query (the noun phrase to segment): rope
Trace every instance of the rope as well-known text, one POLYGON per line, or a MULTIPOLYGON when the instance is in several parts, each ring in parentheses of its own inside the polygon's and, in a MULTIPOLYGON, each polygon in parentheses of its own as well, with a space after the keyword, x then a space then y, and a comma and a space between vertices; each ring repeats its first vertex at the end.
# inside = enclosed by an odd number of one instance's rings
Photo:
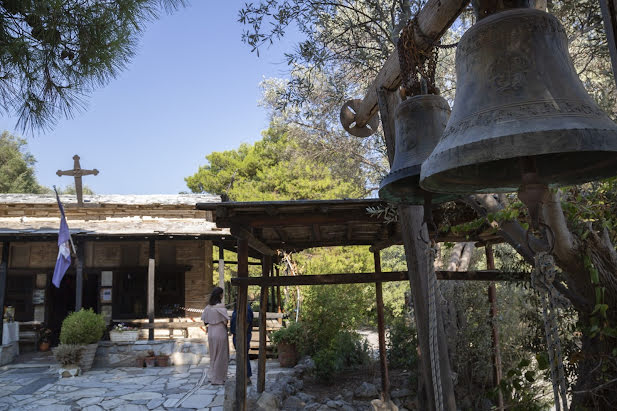
POLYGON ((428 288, 429 310, 429 347, 430 355, 432 380, 435 399, 436 410, 441 411, 444 409, 443 400, 443 395, 441 381, 441 374, 439 360, 439 352, 437 326, 436 299, 436 294, 437 282, 435 274, 434 262, 436 253, 436 249, 433 245, 429 245, 427 251, 428 263, 428 288))
POLYGON ((569 301, 558 292, 552 284, 555 278, 557 272, 555 265, 554 258, 548 252, 540 252, 535 255, 535 266, 531 276, 531 283, 533 288, 540 293, 542 303, 544 324, 546 337, 551 377, 555 402, 556 411, 561 411, 561 407, 566 411, 568 410, 567 397, 567 383, 563 363, 563 357, 558 330, 557 312, 558 308, 564 308, 569 305, 569 301))

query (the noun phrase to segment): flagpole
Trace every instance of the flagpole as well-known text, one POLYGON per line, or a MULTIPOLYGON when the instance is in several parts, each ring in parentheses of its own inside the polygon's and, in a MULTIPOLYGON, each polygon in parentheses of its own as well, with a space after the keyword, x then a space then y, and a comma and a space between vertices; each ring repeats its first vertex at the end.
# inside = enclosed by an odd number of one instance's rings
MULTIPOLYGON (((72 239, 72 237, 69 231, 69 240, 74 254, 77 256, 77 253, 76 248, 72 239)), ((56 195, 57 201, 60 204, 59 194, 58 193, 55 185, 52 186, 56 195)))

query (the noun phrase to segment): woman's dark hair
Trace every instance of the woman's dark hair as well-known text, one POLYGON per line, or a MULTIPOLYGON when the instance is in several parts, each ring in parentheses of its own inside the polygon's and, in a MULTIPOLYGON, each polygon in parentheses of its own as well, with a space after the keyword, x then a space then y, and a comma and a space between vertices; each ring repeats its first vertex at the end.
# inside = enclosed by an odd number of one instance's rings
POLYGON ((224 292, 224 290, 220 287, 216 287, 212 290, 209 301, 209 305, 214 305, 219 304, 222 300, 222 296, 224 292))

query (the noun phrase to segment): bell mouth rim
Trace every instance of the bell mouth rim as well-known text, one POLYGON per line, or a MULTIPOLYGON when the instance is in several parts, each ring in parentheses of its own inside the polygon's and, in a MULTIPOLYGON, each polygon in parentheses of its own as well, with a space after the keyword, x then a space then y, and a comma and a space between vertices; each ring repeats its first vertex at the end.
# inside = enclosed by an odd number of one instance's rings
MULTIPOLYGON (((391 172, 381 181, 378 193, 380 199, 394 204, 404 204, 419 205, 424 204, 424 196, 427 191, 419 185, 420 177, 420 171, 421 165, 414 165, 391 172), (410 190, 405 194, 397 194, 393 186, 397 184, 404 184, 410 190)), ((433 204, 438 204, 456 200, 461 196, 448 193, 440 193, 430 192, 433 194, 432 201, 433 204)))
POLYGON ((437 171, 427 176, 423 174, 420 180, 420 186, 425 190, 436 193, 445 193, 463 195, 468 194, 491 193, 505 193, 517 191, 523 182, 520 170, 520 160, 525 157, 530 157, 534 158, 538 167, 538 181, 551 187, 568 186, 603 180, 617 175, 617 148, 614 150, 583 150, 564 152, 540 153, 525 155, 521 155, 462 165, 437 171), (509 169, 518 170, 490 184, 484 182, 488 180, 469 179, 467 184, 460 176, 481 175, 495 176, 499 172, 489 173, 494 170, 507 170, 509 169), (578 168, 573 165, 583 163, 582 167, 578 168), (551 167, 560 163, 562 167, 551 167))

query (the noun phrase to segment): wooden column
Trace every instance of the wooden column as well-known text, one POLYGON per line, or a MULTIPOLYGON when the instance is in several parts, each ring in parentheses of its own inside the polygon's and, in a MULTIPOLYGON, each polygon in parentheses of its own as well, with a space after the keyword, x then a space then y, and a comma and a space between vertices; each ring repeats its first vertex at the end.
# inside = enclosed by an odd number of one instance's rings
MULTIPOLYGON (((218 247, 219 251, 218 269, 219 275, 219 284, 218 286, 225 290, 224 275, 224 269, 225 265, 224 258, 224 249, 220 243, 218 247)), ((224 299, 225 293, 223 293, 223 301, 221 302, 225 303, 224 299)))
MULTIPOLYGON (((277 291, 277 312, 280 313, 282 312, 281 295, 280 286, 278 286, 276 287, 277 291)), ((276 272, 276 276, 279 277, 280 275, 280 271, 278 266, 275 268, 276 272)), ((282 318, 279 318, 278 320, 281 325, 282 323, 282 318)))
MULTIPOLYGON (((259 328, 259 349, 258 372, 257 389, 259 393, 263 392, 265 390, 266 358, 266 333, 267 317, 268 295, 268 286, 261 286, 259 328)), ((272 260, 271 256, 262 256, 262 277, 268 277, 272 266, 272 260)))
MULTIPOLYGON (((386 354, 385 333, 384 310, 382 287, 382 282, 376 282, 376 300, 377 310, 378 330, 379 348, 382 384, 382 397, 384 402, 390 402, 390 385, 387 359, 386 354)), ((381 273, 380 251, 373 253, 374 257, 375 273, 381 273)))
MULTIPOLYGON (((488 298, 490 306, 490 314, 492 333, 493 365, 493 378, 495 386, 499 387, 502 376, 502 370, 499 341, 499 336, 496 318, 497 316, 496 288, 494 282, 491 282, 488 287, 488 298)), ((485 249, 487 264, 487 269, 491 270, 495 269, 493 250, 491 244, 486 244, 485 249)), ((498 392, 498 410, 503 411, 504 409, 504 398, 500 389, 498 392)))
POLYGON ((83 305, 83 276, 84 254, 84 249, 85 243, 81 242, 78 242, 76 248, 76 263, 75 261, 76 269, 76 273, 75 306, 75 311, 79 311, 83 305))
POLYGON ((0 330, 0 347, 2 344, 3 333, 4 309, 7 283, 8 267, 8 260, 9 256, 10 244, 8 241, 2 242, 2 248, 0 264, 0 330))
MULTIPOLYGON (((154 314, 155 310, 154 300, 155 286, 155 240, 150 239, 149 242, 149 252, 148 271, 147 294, 147 306, 148 322, 153 325, 155 316, 154 314)), ((149 340, 154 340, 154 329, 150 327, 149 331, 149 340)))
MULTIPOLYGON (((235 392, 236 405, 235 409, 241 411, 247 410, 246 392, 247 374, 247 370, 246 366, 247 362, 247 331, 247 295, 248 287, 245 283, 238 286, 237 310, 236 331, 236 394, 235 392)), ((238 252, 238 278, 248 278, 248 239, 238 239, 237 254, 238 252)))
MULTIPOLYGON (((406 257, 419 345, 419 380, 421 387, 418 393, 418 401, 419 409, 432 411, 436 409, 432 380, 430 357, 428 304, 427 249, 428 245, 421 238, 428 239, 428 232, 423 222, 423 207, 400 205, 398 211, 406 257)), ((388 158, 391 164, 395 154, 395 134, 394 113, 400 100, 396 86, 392 92, 382 87, 370 90, 376 94, 381 119, 384 132, 388 158)), ((439 359, 444 406, 445 410, 455 410, 456 406, 447 345, 441 317, 441 307, 437 304, 437 336, 439 351, 439 359)), ((459 5, 464 6, 467 2, 462 0, 459 5)), ((398 68, 398 64, 392 63, 398 68)))

